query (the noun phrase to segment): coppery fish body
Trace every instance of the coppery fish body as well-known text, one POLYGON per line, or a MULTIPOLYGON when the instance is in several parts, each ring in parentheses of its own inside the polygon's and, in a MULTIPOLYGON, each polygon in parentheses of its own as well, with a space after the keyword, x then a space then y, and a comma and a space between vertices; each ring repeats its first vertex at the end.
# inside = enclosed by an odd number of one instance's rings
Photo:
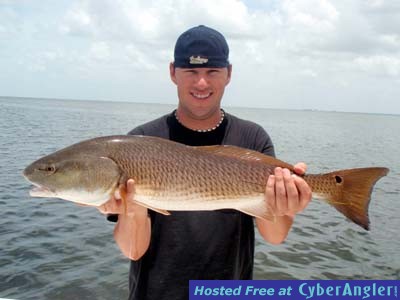
MULTIPOLYGON (((31 192, 31 196, 48 197, 55 197, 94 206, 100 205, 109 199, 120 183, 125 183, 128 178, 135 179, 135 199, 139 204, 162 213, 178 210, 200 210, 235 209, 256 217, 267 219, 273 218, 265 204, 264 193, 267 179, 277 165, 293 170, 292 166, 274 158, 249 150, 232 146, 219 146, 191 147, 155 137, 131 136, 110 136, 97 138, 81 142, 44 157, 33 163, 25 169, 24 176, 39 188, 31 192)), ((310 185, 314 195, 323 198, 356 223, 367 229, 369 224, 368 215, 368 206, 372 188, 376 181, 389 171, 385 168, 366 168, 339 171, 326 174, 303 176, 310 185)))

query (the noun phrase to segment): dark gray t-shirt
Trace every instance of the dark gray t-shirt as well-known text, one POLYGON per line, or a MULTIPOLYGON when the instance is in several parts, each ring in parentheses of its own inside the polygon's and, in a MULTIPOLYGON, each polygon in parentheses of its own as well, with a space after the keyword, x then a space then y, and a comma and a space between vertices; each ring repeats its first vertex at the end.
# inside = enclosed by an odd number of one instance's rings
MULTIPOLYGON (((188 290, 189 280, 200 279, 252 279, 254 248, 254 225, 252 217, 234 210, 219 210, 217 211, 193 211, 189 212, 173 211, 169 217, 150 211, 151 223, 151 239, 149 248, 142 258, 137 261, 132 261, 130 271, 130 284, 129 300, 155 300, 172 299, 180 300, 188 298, 188 290)), ((226 126, 222 144, 239 146, 274 156, 273 144, 264 129, 255 123, 243 120, 226 113, 226 126)), ((166 115, 134 129, 128 134, 154 136, 170 139, 170 129, 167 120, 170 115, 166 115)))

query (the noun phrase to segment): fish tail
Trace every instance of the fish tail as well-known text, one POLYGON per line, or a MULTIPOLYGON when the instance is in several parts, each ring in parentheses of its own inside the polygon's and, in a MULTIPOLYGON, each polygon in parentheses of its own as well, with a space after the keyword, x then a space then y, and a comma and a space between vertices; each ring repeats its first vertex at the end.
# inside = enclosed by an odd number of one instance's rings
POLYGON ((378 180, 389 172, 388 168, 372 167, 370 168, 360 168, 336 171, 331 173, 325 174, 331 177, 337 187, 336 193, 334 193, 327 195, 326 200, 340 212, 355 223, 367 230, 369 230, 369 220, 368 211, 372 190, 373 187, 378 180))

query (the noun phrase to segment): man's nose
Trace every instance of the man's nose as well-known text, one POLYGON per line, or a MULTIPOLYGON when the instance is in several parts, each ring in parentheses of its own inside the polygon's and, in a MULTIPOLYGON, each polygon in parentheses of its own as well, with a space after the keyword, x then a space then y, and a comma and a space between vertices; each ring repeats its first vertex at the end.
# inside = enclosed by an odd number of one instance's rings
POLYGON ((200 76, 197 78, 196 87, 203 89, 208 87, 208 83, 207 79, 203 76, 200 76))

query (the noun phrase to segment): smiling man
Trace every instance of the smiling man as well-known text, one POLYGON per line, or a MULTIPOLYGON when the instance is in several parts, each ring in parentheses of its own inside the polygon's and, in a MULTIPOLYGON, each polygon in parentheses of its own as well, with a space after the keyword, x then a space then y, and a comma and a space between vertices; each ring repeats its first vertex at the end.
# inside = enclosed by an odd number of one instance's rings
POLYGON ((230 82, 231 66, 224 68, 176 68, 173 62, 170 67, 170 75, 173 82, 177 85, 178 91, 179 104, 176 113, 176 118, 192 130, 206 130, 211 129, 217 126, 222 118, 222 112, 220 109, 220 104, 224 91, 225 86, 230 82))
MULTIPOLYGON (((254 244, 254 221, 252 217, 235 210, 203 211, 175 211, 168 217, 134 204, 134 182, 130 179, 127 184, 128 214, 124 214, 120 199, 111 199, 99 209, 104 213, 119 214, 114 233, 115 239, 124 255, 131 259, 129 299, 188 299, 188 285, 190 279, 251 279, 253 270, 254 244)), ((221 102, 225 88, 231 80, 232 67, 229 61, 229 48, 224 36, 215 30, 205 26, 197 26, 186 31, 178 38, 174 53, 174 62, 170 64, 170 77, 177 87, 179 103, 177 109, 169 114, 133 129, 130 134, 156 136, 193 146, 224 144, 234 145, 258 151, 273 156, 274 152, 273 144, 265 130, 255 123, 237 118, 221 109, 221 102)), ((276 214, 275 223, 257 219, 256 224, 261 235, 268 242, 275 244, 283 242, 291 228, 295 215, 306 207, 311 198, 311 190, 304 180, 285 169, 277 168, 266 184, 265 200, 267 205, 276 214)), ((295 170, 299 173, 305 172, 305 164, 297 164, 295 170)))
POLYGON ((229 49, 225 39, 220 33, 204 26, 199 26, 188 31, 182 34, 177 41, 174 53, 174 62, 170 64, 170 77, 177 87, 179 103, 176 115, 181 122, 187 127, 193 130, 205 130, 210 129, 216 126, 222 118, 221 103, 225 88, 230 81, 232 68, 228 61, 229 49))

